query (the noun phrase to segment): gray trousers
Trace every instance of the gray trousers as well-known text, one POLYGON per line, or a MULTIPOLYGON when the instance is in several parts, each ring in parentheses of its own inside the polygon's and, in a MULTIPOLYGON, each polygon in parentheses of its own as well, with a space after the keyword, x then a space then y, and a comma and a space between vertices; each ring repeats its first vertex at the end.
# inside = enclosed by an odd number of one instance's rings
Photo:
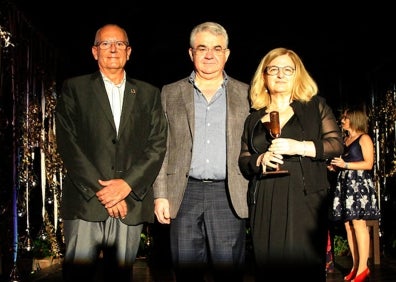
POLYGON ((78 219, 74 220, 64 220, 64 235, 66 248, 64 259, 64 280, 74 282, 78 279, 85 279, 79 281, 98 281, 99 278, 106 280, 107 274, 112 280, 118 277, 119 281, 131 281, 133 265, 138 251, 141 239, 140 240, 143 224, 132 226, 126 225, 117 219, 109 217, 106 221, 98 222, 90 222, 78 219))

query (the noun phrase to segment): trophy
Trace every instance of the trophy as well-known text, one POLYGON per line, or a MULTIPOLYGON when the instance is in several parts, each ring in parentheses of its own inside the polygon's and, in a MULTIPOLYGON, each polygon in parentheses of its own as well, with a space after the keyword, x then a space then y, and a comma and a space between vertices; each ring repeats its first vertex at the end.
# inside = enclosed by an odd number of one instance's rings
MULTIPOLYGON (((269 131, 272 138, 279 138, 281 134, 281 129, 279 117, 279 112, 277 111, 271 111, 270 114, 270 122, 266 124, 269 130, 269 131)), ((276 170, 272 171, 263 171, 263 175, 283 174, 287 174, 290 171, 281 169, 279 164, 278 163, 276 170)))

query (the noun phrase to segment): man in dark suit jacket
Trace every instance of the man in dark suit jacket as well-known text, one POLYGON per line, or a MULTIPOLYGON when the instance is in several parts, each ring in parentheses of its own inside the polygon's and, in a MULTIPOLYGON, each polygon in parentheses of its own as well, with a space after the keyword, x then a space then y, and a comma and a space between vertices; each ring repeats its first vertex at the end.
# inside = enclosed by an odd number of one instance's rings
POLYGON ((161 105, 159 88, 142 81, 136 80, 127 76, 124 67, 130 56, 132 50, 125 30, 116 25, 105 25, 97 31, 92 53, 97 62, 100 70, 94 73, 65 80, 56 109, 57 145, 67 172, 63 185, 61 207, 66 247, 64 262, 64 280, 69 281, 94 281, 98 277, 93 270, 102 251, 103 261, 113 264, 105 265, 104 281, 131 281, 132 268, 139 246, 143 223, 154 221, 152 185, 161 167, 166 152, 167 122, 161 105), (112 94, 117 100, 113 100, 112 94))
POLYGON ((228 46, 228 36, 226 30, 217 23, 207 22, 195 27, 191 33, 189 54, 194 66, 194 70, 189 77, 164 86, 161 92, 162 104, 167 117, 169 130, 167 151, 163 165, 154 185, 155 213, 159 222, 163 224, 170 224, 171 253, 176 275, 177 281, 202 281, 207 267, 214 266, 213 281, 243 281, 242 271, 245 259, 245 239, 246 229, 245 220, 248 216, 247 195, 248 182, 241 174, 238 163, 244 121, 249 113, 248 85, 230 77, 223 70, 230 53, 228 46))

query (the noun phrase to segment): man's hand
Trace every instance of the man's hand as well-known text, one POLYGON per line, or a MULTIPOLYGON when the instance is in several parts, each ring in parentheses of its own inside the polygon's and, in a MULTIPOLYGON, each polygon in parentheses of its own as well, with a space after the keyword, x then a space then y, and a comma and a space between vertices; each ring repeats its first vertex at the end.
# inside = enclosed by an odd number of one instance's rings
POLYGON ((107 210, 110 216, 114 218, 119 218, 124 219, 126 216, 128 211, 127 209, 127 205, 124 199, 115 205, 109 208, 107 208, 107 210))
POLYGON ((156 216, 159 223, 166 224, 170 224, 170 217, 169 206, 169 202, 167 199, 163 198, 158 198, 154 200, 154 206, 155 204, 154 211, 154 212, 156 216))
POLYGON ((96 195, 98 199, 105 207, 107 209, 112 207, 118 203, 126 198, 132 190, 130 186, 122 179, 114 179, 106 181, 98 180, 99 184, 103 186, 101 190, 96 193, 96 195))

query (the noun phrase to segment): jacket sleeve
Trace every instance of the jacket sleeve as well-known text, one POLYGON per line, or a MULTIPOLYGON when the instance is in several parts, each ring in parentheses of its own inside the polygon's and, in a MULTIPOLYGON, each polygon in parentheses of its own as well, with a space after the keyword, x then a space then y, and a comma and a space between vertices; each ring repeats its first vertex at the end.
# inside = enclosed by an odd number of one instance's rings
POLYGON ((318 104, 320 116, 321 132, 321 138, 319 142, 314 140, 317 151, 316 159, 326 159, 335 157, 340 155, 343 151, 343 144, 341 132, 334 115, 332 109, 323 101, 325 100, 320 100, 319 104, 318 104))

